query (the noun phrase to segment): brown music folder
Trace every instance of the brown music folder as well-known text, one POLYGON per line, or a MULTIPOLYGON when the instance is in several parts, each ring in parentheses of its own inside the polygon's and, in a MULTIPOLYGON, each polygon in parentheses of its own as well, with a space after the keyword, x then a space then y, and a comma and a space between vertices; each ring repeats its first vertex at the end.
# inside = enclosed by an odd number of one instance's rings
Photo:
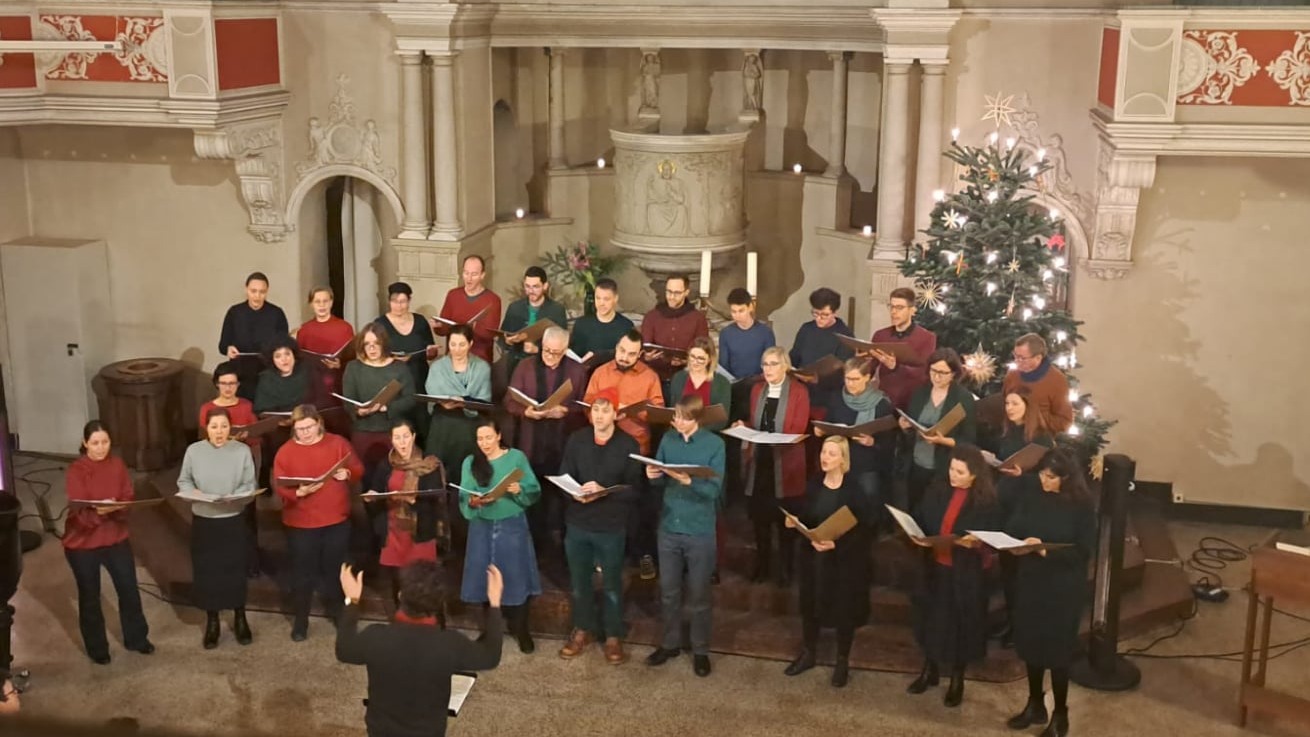
POLYGON ((860 425, 849 425, 819 421, 812 421, 812 426, 816 429, 821 429, 828 435, 835 435, 850 438, 860 435, 875 435, 879 433, 894 429, 899 426, 897 415, 891 414, 860 425))
POLYGON ((692 478, 717 478, 718 474, 711 467, 691 464, 672 464, 664 463, 653 458, 636 454, 629 454, 629 457, 646 465, 665 471, 672 471, 688 475, 692 478))
POLYGON ((543 401, 538 402, 521 391, 512 387, 510 387, 506 395, 528 408, 544 411, 561 405, 564 401, 573 391, 573 386, 570 379, 566 379, 560 387, 543 401))
POLYGON ((127 500, 126 501, 105 499, 103 500, 85 500, 77 499, 69 500, 69 504, 76 504, 94 507, 115 506, 146 506, 161 503, 166 499, 159 497, 155 498, 127 500))
POLYGON ((335 351, 331 353, 323 353, 302 348, 298 349, 300 353, 324 359, 335 359, 344 355, 342 354, 348 350, 355 340, 352 338, 335 351))
POLYGON ((479 497, 489 502, 493 502, 505 496, 508 492, 508 487, 512 484, 519 481, 523 478, 524 474, 521 469, 516 468, 511 471, 489 490, 485 492, 480 492, 464 487, 459 486, 452 483, 451 486, 461 491, 466 492, 473 496, 479 497))
POLYGON ((338 470, 342 468, 351 454, 347 453, 323 473, 315 477, 279 477, 275 480, 276 486, 289 487, 307 485, 324 482, 338 470))
POLYGON ((785 517, 793 522, 798 532, 813 542, 834 542, 858 525, 858 521, 848 507, 844 505, 813 529, 806 527, 798 518, 784 509, 780 509, 785 517))
POLYGON ((658 351, 663 353, 665 358, 671 359, 678 358, 685 359, 688 353, 687 349, 683 349, 650 343, 643 343, 642 347, 644 351, 658 351))
POLYGON ((826 379, 831 376, 841 373, 844 368, 844 362, 830 354, 818 360, 804 366, 792 369, 791 374, 799 378, 809 378, 817 381, 826 379))
POLYGON ((925 427, 907 413, 901 410, 896 410, 900 415, 909 421, 914 428, 925 434, 937 433, 943 436, 947 435, 965 419, 966 413, 963 404, 956 404, 950 411, 931 427, 925 427))
POLYGON ((333 392, 332 396, 361 408, 386 405, 396 397, 402 389, 402 385, 398 380, 392 379, 385 385, 379 391, 374 397, 366 401, 362 402, 344 396, 333 392))
POLYGON ((1050 449, 1041 445, 1030 443, 1003 460, 984 450, 984 456, 990 465, 997 468, 1004 468, 1008 467, 1017 468, 1022 472, 1026 472, 1037 466, 1042 460, 1050 449))
POLYGON ((539 343, 546 330, 552 327, 560 327, 547 317, 539 320, 531 325, 516 331, 510 331, 496 330, 498 334, 507 338, 513 336, 521 335, 524 336, 524 342, 539 343))
POLYGON ((479 412, 490 412, 495 410, 495 405, 490 403, 466 397, 461 397, 446 395, 415 394, 416 399, 425 402, 435 404, 446 402, 452 402, 458 404, 457 408, 461 408, 479 412))
POLYGON ((234 436, 238 433, 245 432, 249 438, 257 438, 272 432, 277 429, 284 420, 284 418, 279 416, 265 417, 247 425, 233 425, 230 430, 234 436))
MULTIPOLYGON (((644 407, 647 417, 647 422, 651 424, 666 425, 671 424, 674 418, 675 408, 646 403, 644 407)), ((728 420, 727 412, 720 403, 703 407, 699 421, 700 426, 719 424, 726 424, 728 420)))

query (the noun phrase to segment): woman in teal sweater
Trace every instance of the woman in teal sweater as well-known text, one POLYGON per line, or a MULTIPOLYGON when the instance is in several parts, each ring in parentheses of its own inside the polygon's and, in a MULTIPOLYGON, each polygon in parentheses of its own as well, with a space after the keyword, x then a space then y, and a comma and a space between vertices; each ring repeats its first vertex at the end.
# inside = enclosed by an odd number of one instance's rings
MULTIPOLYGON (((950 463, 950 455, 957 442, 974 443, 976 436, 976 415, 973 395, 957 382, 963 371, 961 359, 953 348, 941 348, 932 353, 928 360, 930 383, 918 388, 911 397, 906 414, 921 425, 931 427, 953 410, 958 404, 964 408, 965 418, 945 434, 915 432, 911 448, 911 460, 907 486, 909 499, 906 508, 913 513, 927 488, 935 480, 945 480, 950 463)), ((914 427, 903 417, 899 426, 908 431, 914 427)))
POLYGON ((460 502, 461 513, 469 522, 461 597, 463 602, 487 604, 488 599, 484 572, 493 562, 501 569, 504 581, 502 611, 523 653, 531 653, 535 648, 528 626, 529 599, 542 593, 539 572, 525 511, 540 498, 541 488, 526 456, 519 450, 505 447, 494 419, 488 417, 479 421, 475 435, 477 448, 462 464, 460 502), (508 486, 508 493, 493 501, 487 501, 481 495, 493 489, 502 479, 515 470, 522 471, 522 478, 508 486))

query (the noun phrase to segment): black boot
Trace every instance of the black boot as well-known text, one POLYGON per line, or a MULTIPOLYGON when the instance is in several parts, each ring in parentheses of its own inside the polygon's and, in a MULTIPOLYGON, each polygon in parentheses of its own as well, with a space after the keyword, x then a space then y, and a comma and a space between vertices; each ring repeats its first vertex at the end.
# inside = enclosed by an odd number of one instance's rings
POLYGON ((762 553, 757 551, 751 578, 751 583, 762 583, 768 580, 768 555, 767 551, 762 553))
POLYGON ((785 676, 794 676, 804 672, 813 668, 816 664, 814 652, 812 648, 807 647, 802 649, 796 658, 788 665, 784 671, 785 676))
POLYGON ((1056 708, 1053 712, 1050 722, 1039 737, 1064 737, 1068 734, 1069 728, 1067 709, 1063 708, 1056 708))
POLYGON ((847 657, 838 657, 834 669, 831 680, 831 686, 838 688, 842 688, 847 685, 849 678, 849 666, 847 657))
POLYGON ((1023 730, 1033 725, 1046 723, 1048 716, 1045 706, 1044 693, 1036 696, 1030 696, 1023 710, 1009 719, 1006 725, 1013 730, 1023 730))
POLYGON ((216 648, 221 634, 218 613, 210 610, 207 614, 207 620, 203 640, 203 645, 204 649, 208 650, 216 648))
POLYGON ((964 667, 958 666, 951 672, 951 680, 943 700, 944 705, 948 707, 958 707, 962 701, 964 686, 964 667))
POLYGON ((253 636, 246 618, 246 614, 244 608, 239 608, 234 611, 234 620, 233 629, 235 637, 238 643, 242 645, 248 645, 253 641, 253 636))
POLYGON ((529 611, 529 604, 525 601, 522 605, 511 607, 508 616, 511 632, 516 637, 521 653, 530 654, 535 651, 535 644, 528 627, 529 611))
POLYGON ((939 682, 939 674, 937 666, 934 662, 926 660, 920 674, 907 688, 907 692, 911 694, 921 694, 925 692, 927 688, 937 686, 939 682))

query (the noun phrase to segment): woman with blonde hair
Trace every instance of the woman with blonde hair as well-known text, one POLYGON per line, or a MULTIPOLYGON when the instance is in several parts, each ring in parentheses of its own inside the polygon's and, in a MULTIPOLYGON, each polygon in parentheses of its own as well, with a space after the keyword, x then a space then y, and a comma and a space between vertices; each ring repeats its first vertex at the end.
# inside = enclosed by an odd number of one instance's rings
MULTIPOLYGON (((831 627, 836 630, 837 658, 831 682, 834 687, 845 687, 849 676, 849 655, 856 629, 867 623, 870 612, 870 533, 877 515, 851 468, 850 446, 845 437, 829 436, 823 442, 819 455, 820 473, 808 481, 803 506, 796 518, 812 530, 845 506, 861 523, 835 541, 821 542, 799 541, 798 557, 799 600, 803 631, 803 650, 784 672, 793 677, 814 667, 820 627, 831 627)), ((787 518, 786 527, 795 528, 794 522, 787 518)))

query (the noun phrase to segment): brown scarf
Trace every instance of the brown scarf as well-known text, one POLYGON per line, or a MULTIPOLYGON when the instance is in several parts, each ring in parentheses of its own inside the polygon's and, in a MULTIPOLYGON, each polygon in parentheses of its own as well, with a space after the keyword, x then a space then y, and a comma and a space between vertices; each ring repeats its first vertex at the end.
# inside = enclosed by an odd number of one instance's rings
MULTIPOLYGON (((435 456, 422 456, 408 460, 401 459, 393 448, 389 453, 388 460, 393 469, 405 471, 405 475, 400 491, 418 491, 420 478, 434 472, 441 464, 435 456)), ((411 505, 402 503, 392 507, 400 530, 413 535, 417 522, 417 515, 411 505)))

